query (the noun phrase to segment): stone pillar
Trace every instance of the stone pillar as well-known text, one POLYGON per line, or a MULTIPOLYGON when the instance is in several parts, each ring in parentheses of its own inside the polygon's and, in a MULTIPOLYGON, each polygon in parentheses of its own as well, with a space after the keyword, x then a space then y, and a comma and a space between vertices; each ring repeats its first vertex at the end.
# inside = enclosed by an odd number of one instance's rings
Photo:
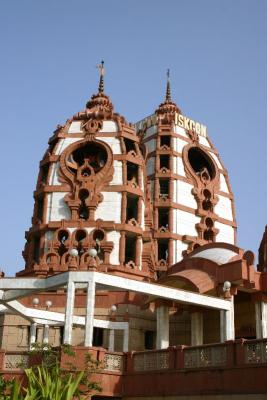
POLYGON ((122 192, 122 196, 121 209, 121 222, 123 225, 126 221, 126 217, 127 203, 127 194, 126 192, 122 192))
POLYGON ((122 267, 125 261, 125 248, 126 240, 125 235, 126 237, 125 231, 121 231, 120 234, 119 250, 119 262, 122 267))
POLYGON ((46 324, 44 326, 43 342, 43 344, 48 344, 49 342, 49 326, 50 325, 46 324))
POLYGON ((203 314, 200 312, 192 312, 191 315, 191 345, 194 346, 203 345, 203 314))
POLYGON ((142 221, 143 207, 143 198, 141 197, 138 198, 137 211, 137 221, 140 226, 141 226, 142 221))
POLYGON ((109 344, 108 349, 109 351, 114 352, 114 347, 115 337, 115 333, 114 329, 110 329, 109 332, 109 344))
POLYGON ((128 327, 124 329, 123 338, 123 352, 128 352, 129 350, 129 326, 126 326, 128 327))
POLYGON ((32 349, 34 343, 36 343, 37 326, 37 323, 32 323, 30 329, 30 349, 32 349))
POLYGON ((267 338, 267 303, 260 301, 256 302, 255 303, 255 308, 256 328, 256 338, 259 339, 267 338))
POLYGON ((86 310, 85 331, 85 341, 84 345, 87 347, 92 347, 93 339, 93 332, 94 316, 95 296, 95 281, 93 280, 88 282, 87 287, 87 299, 86 310))
POLYGON ((75 283, 70 281, 68 282, 67 291, 67 298, 65 310, 65 314, 64 335, 64 344, 68 344, 71 345, 72 343, 72 333, 73 317, 73 313, 75 297, 75 283))
POLYGON ((142 244, 142 238, 139 234, 136 239, 136 246, 135 261, 135 265, 141 269, 141 260, 142 244))
POLYGON ((169 182, 169 199, 173 201, 174 195, 174 179, 170 179, 169 182))
POLYGON ((169 239, 168 246, 168 265, 170 266, 174 263, 173 259, 174 247, 174 241, 173 239, 169 239))
POLYGON ((157 333, 156 348, 159 349, 164 349, 169 347, 169 307, 164 305, 162 305, 157 308, 157 333))
POLYGON ((221 342, 223 342, 229 340, 234 340, 235 338, 234 316, 234 296, 231 296, 231 299, 229 300, 231 304, 230 310, 220 310, 220 336, 221 342))

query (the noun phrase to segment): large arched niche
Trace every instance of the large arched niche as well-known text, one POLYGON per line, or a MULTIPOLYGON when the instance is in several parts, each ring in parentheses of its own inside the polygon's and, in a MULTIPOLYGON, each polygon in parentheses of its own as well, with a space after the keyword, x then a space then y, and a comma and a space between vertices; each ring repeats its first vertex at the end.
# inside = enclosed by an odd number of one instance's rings
POLYGON ((113 175, 113 154, 111 148, 104 142, 97 140, 84 139, 69 146, 62 154, 60 158, 60 167, 62 172, 70 181, 77 180, 81 181, 85 180, 96 181, 101 181, 105 180, 105 177, 113 175))

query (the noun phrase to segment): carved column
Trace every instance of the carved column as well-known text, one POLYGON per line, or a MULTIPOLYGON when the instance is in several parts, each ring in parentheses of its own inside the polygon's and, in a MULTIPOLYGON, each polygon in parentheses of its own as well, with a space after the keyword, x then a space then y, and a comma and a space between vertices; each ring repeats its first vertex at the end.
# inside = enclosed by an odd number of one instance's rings
POLYGON ((126 243, 125 236, 125 231, 121 231, 120 233, 121 237, 120 235, 119 252, 119 259, 120 265, 123 265, 125 261, 125 241, 126 243))
POLYGON ((84 345, 87 347, 91 347, 93 342, 93 337, 94 317, 95 296, 95 282, 96 281, 92 280, 87 283, 87 297, 86 310, 85 331, 85 340, 84 345))
POLYGON ((72 343, 72 332, 73 318, 73 314, 75 295, 75 283, 70 281, 68 282, 67 291, 67 298, 65 311, 65 315, 64 336, 64 344, 68 344, 71 345, 72 343))
POLYGON ((157 334, 156 345, 157 349, 164 349, 169 347, 169 307, 165 305, 162 305, 157 308, 157 334))
POLYGON ((136 243, 136 249, 135 264, 137 267, 141 267, 141 258, 142 242, 142 238, 139 234, 139 236, 137 236, 136 243))
POLYGON ((127 194, 126 192, 122 192, 122 199, 121 216, 121 222, 123 225, 126 221, 126 217, 127 201, 127 194))
POLYGON ((126 185, 127 183, 127 162, 124 160, 122 163, 122 171, 123 185, 126 185))
POLYGON ((173 196, 174 198, 173 194, 174 190, 174 181, 175 180, 171 179, 169 181, 169 199, 173 201, 173 196))
POLYGON ((203 345, 203 316, 202 312, 192 312, 191 315, 191 345, 194 346, 203 345))
POLYGON ((48 344, 49 342, 49 325, 45 324, 44 327, 43 342, 43 344, 48 344))
POLYGON ((221 342, 223 342, 229 340, 234 340, 235 338, 234 316, 234 299, 233 295, 231 295, 231 299, 229 300, 231 305, 229 310, 220 310, 220 338, 221 342))
POLYGON ((33 345, 36 341, 37 325, 37 323, 32 323, 30 329, 30 350, 32 349, 33 345))
POLYGON ((158 178, 155 178, 154 183, 154 199, 157 199, 155 200, 159 199, 160 190, 159 183, 159 182, 158 178))
POLYGON ((173 261, 174 245, 174 241, 173 239, 169 239, 168 246, 168 263, 169 267, 174 263, 173 261))
POLYGON ((142 219, 143 201, 142 197, 139 197, 138 200, 138 204, 137 217, 137 221, 139 225, 141 225, 142 219))
POLYGON ((115 333, 114 329, 110 329, 109 332, 109 342, 108 349, 110 352, 114 352, 114 347, 115 337, 115 333))
POLYGON ((256 328, 256 338, 258 339, 262 339, 267 338, 267 303, 260 301, 256 302, 255 303, 255 308, 256 328))

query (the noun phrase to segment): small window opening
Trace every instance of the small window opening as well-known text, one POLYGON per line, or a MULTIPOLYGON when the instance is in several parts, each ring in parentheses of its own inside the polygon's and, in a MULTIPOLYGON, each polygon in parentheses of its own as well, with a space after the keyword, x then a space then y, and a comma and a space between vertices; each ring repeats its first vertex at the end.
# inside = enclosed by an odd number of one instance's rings
POLYGON ((89 168, 85 168, 84 170, 83 168, 81 175, 84 177, 89 177, 91 174, 91 172, 89 168))
POLYGON ((169 226, 169 209, 165 208, 159 208, 158 211, 158 227, 161 228, 161 227, 168 228, 169 226))
POLYGON ((41 169, 41 180, 43 184, 46 184, 47 182, 48 174, 49 170, 49 166, 50 165, 46 164, 42 166, 41 169))
POLYGON ((214 240, 214 233, 212 229, 214 225, 214 224, 211 218, 206 218, 205 223, 207 228, 204 232, 204 236, 203 234, 204 240, 211 242, 214 240))
POLYGON ((33 257, 35 262, 38 263, 39 263, 40 257, 40 237, 35 237, 34 240, 34 246, 33 257))
POLYGON ((84 244, 83 242, 86 237, 86 232, 82 230, 78 230, 75 235, 75 238, 78 243, 77 249, 79 254, 80 255, 84 253, 84 244))
POLYGON ((89 196, 89 194, 88 190, 84 189, 81 189, 79 193, 79 197, 81 201, 81 203, 79 207, 78 214, 79 214, 79 218, 84 220, 88 220, 89 216, 89 209, 87 205, 86 204, 86 200, 89 196))
POLYGON ((126 265, 129 261, 135 262, 136 243, 136 237, 130 236, 126 236, 125 241, 125 261, 126 265))
POLYGON ((208 173, 210 179, 213 179, 215 176, 215 169, 214 164, 210 157, 203 151, 199 148, 197 147, 193 147, 189 149, 188 154, 188 159, 191 166, 197 175, 201 175, 203 173, 207 174, 208 173))
POLYGON ((69 235, 67 231, 63 230, 61 230, 58 234, 58 239, 61 244, 64 244, 66 240, 67 240, 69 235))
POLYGON ((127 182, 134 181, 137 183, 138 183, 138 165, 134 164, 130 162, 127 162, 127 182))
POLYGON ((93 239, 96 243, 95 247, 97 251, 97 255, 99 260, 102 262, 104 261, 104 252, 102 248, 101 247, 101 242, 104 238, 105 237, 104 232, 100 230, 96 230, 93 234, 93 239))
POLYGON ((57 143, 57 140, 55 139, 53 140, 49 140, 49 145, 48 152, 51 154, 53 154, 55 147, 57 143))
POLYGON ((158 243, 158 262, 159 260, 163 260, 167 261, 168 259, 168 241, 166 240, 159 240, 158 243))
POLYGON ((169 156, 167 155, 160 155, 160 169, 165 168, 169 169, 169 156))
POLYGON ((63 230, 58 233, 58 239, 60 243, 59 250, 58 248, 58 253, 61 257, 65 252, 66 254, 67 249, 65 245, 66 240, 67 240, 69 235, 67 231, 63 230))
POLYGON ((64 336, 64 326, 60 326, 59 329, 59 343, 62 344, 63 344, 64 336))
POLYGON ((40 221, 42 221, 43 215, 43 199, 38 199, 37 202, 37 219, 40 221))
POLYGON ((165 146, 170 147, 171 139, 171 137, 169 136, 160 136, 160 147, 165 146))
POLYGON ((104 330, 103 328, 94 327, 93 330, 93 346, 97 347, 101 347, 103 346, 104 330))
POLYGON ((160 197, 168 197, 169 191, 169 184, 168 180, 164 179, 160 179, 159 181, 160 197))
POLYGON ((127 153, 131 151, 135 151, 136 153, 136 149, 135 142, 129 139, 125 138, 124 137, 125 148, 126 146, 126 151, 127 153))
POLYGON ((205 231, 204 234, 204 240, 211 242, 212 242, 214 238, 214 234, 213 234, 212 230, 209 229, 205 231))
POLYGON ((99 242, 103 240, 105 235, 104 236, 104 232, 100 230, 96 230, 93 234, 93 238, 95 241, 99 241, 99 242))
POLYGON ((202 203, 202 205, 203 209, 207 211, 212 210, 211 195, 210 191, 206 189, 203 192, 205 198, 204 199, 202 203))
POLYGON ((153 331, 148 330, 144 332, 144 346, 146 350, 150 350, 154 349, 154 343, 155 335, 153 331))
POLYGON ((138 199, 137 197, 129 196, 128 194, 127 198, 127 202, 126 217, 126 221, 128 221, 132 219, 138 220, 138 199))

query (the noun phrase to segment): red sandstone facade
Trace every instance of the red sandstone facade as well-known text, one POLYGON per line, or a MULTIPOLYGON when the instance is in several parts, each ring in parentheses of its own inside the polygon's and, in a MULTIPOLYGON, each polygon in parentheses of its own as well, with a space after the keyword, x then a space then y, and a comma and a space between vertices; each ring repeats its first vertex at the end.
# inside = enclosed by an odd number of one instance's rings
MULTIPOLYGON (((40 170, 34 195, 35 203, 31 229, 26 233, 26 243, 24 251, 25 268, 17 274, 18 278, 29 277, 44 278, 71 271, 93 271, 138 281, 162 285, 162 291, 173 288, 232 301, 234 309, 234 335, 231 342, 222 336, 221 312, 198 305, 159 298, 128 290, 99 288, 96 292, 94 317, 102 321, 125 322, 129 324, 129 353, 123 353, 122 335, 119 331, 105 330, 99 327, 95 329, 93 344, 96 357, 104 360, 105 368, 100 377, 104 396, 132 398, 195 396, 202 394, 263 394, 267 392, 264 376, 266 369, 267 316, 266 231, 263 237, 259 252, 259 264, 256 269, 253 253, 237 247, 234 201, 227 173, 216 150, 200 124, 187 120, 171 98, 169 80, 167 84, 166 98, 153 115, 134 125, 115 112, 109 98, 104 92, 103 74, 101 75, 98 93, 87 102, 85 110, 77 113, 62 126, 58 126, 49 141, 49 147, 40 163, 40 170), (164 309, 169 316, 168 349, 156 350, 159 325, 156 313, 158 309, 164 309), (243 374, 250 377, 239 387, 243 374), (190 129, 182 127, 181 121, 186 121, 190 129), (231 284, 228 289, 225 285, 228 280, 231 284)), ((29 349, 30 322, 5 311, 2 315, 2 369, 7 373, 5 357, 29 349), (21 344, 16 338, 21 334, 21 344)), ((47 298, 51 302, 50 311, 64 312, 67 296, 65 287, 38 294, 38 307, 44 311, 47 298)), ((62 325, 46 327, 36 323, 35 341, 42 341, 44 337, 53 345, 59 346, 63 339, 62 325)), ((76 347, 78 363, 82 362, 84 352, 83 341, 84 330, 76 324, 73 341, 76 347)), ((74 307, 78 316, 85 315, 87 294, 83 288, 77 288, 74 307)), ((31 307, 36 297, 35 292, 19 301, 26 307, 31 307)))

